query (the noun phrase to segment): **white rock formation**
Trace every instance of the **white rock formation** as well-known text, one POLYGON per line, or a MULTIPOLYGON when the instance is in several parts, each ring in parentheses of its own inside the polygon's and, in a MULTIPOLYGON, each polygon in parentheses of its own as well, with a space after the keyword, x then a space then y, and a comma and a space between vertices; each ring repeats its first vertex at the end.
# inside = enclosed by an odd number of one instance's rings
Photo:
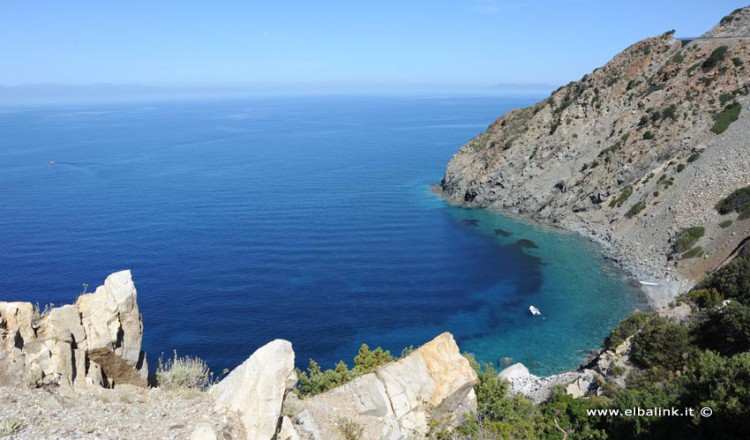
POLYGON ((249 440, 270 440, 275 437, 281 422, 281 412, 284 399, 287 393, 296 385, 297 377, 294 371, 294 353, 290 342, 283 340, 274 340, 259 349, 218 384, 212 387, 209 391, 218 406, 239 412, 249 440))
POLYGON ((476 399, 473 389, 478 377, 466 358, 462 356, 451 333, 444 333, 401 360, 376 368, 374 372, 362 376, 340 387, 302 401, 305 410, 296 418, 300 421, 296 429, 310 438, 335 438, 341 435, 340 425, 348 423, 363 429, 362 438, 392 440, 408 438, 422 438, 428 431, 431 422, 444 427, 455 426, 464 414, 476 410, 476 399))
POLYGON ((549 399, 555 386, 560 385, 565 386, 577 380, 582 375, 578 372, 567 372, 551 376, 541 377, 531 374, 527 368, 521 363, 516 363, 501 371, 498 375, 499 378, 507 380, 509 383, 511 392, 524 395, 536 403, 540 403, 549 399))
POLYGON ((54 308, 45 313, 38 310, 28 302, 0 302, 0 352, 5 352, 0 358, 0 366, 6 369, 5 381, 18 381, 51 383, 79 387, 88 385, 111 386, 128 383, 145 387, 148 370, 145 355, 141 350, 143 331, 142 319, 137 304, 137 293, 128 270, 111 274, 94 293, 81 295, 75 304, 54 308))

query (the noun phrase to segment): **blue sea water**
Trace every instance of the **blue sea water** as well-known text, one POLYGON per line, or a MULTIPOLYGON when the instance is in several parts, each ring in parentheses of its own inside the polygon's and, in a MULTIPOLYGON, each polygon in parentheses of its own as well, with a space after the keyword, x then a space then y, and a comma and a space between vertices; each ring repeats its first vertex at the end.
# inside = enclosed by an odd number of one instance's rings
POLYGON ((451 155, 504 111, 533 102, 533 98, 487 98, 289 97, 216 101, 2 108, 0 121, 0 299, 62 304, 74 301, 86 282, 92 291, 110 272, 132 268, 145 325, 145 347, 151 359, 172 351, 203 357, 215 371, 236 366, 258 347, 275 338, 292 340, 300 367, 311 357, 330 367, 340 358, 350 362, 363 341, 399 353, 403 347, 422 344, 445 330, 453 333, 462 349, 496 365, 504 356, 526 363, 536 374, 551 373, 578 366, 587 350, 598 346, 610 328, 640 304, 638 293, 602 257, 595 246, 575 235, 542 229, 494 213, 451 207, 430 192, 430 184, 438 182, 451 155), (531 303, 542 309, 543 317, 532 317, 527 310, 531 303))

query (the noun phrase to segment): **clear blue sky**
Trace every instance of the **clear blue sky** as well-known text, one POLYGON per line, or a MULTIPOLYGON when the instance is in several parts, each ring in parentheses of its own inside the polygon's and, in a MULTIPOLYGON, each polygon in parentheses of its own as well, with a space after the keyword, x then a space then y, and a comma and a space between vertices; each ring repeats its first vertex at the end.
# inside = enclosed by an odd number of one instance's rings
POLYGON ((502 0, 383 0, 375 1, 201 0, 1 0, 0 11, 0 85, 47 83, 71 84, 118 83, 175 86, 286 84, 303 87, 317 84, 342 85, 353 84, 407 87, 430 84, 440 87, 486 87, 500 83, 536 83, 561 84, 577 78, 608 61, 613 55, 637 40, 675 28, 678 35, 699 35, 735 8, 744 6, 743 2, 723 0, 583 0, 551 1, 502 0))

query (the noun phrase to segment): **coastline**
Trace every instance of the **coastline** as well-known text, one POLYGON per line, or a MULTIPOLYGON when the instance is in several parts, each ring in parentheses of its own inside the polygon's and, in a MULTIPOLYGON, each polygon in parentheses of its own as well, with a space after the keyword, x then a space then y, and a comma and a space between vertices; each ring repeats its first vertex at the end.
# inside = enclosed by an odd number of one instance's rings
POLYGON ((530 217, 508 211, 496 206, 483 206, 476 204, 466 204, 454 200, 445 193, 439 184, 434 184, 430 186, 432 192, 451 205, 466 208, 492 211, 512 219, 530 223, 534 226, 576 234, 597 245, 605 259, 611 262, 634 281, 638 283, 638 287, 645 297, 651 309, 655 310, 667 306, 677 295, 692 288, 694 283, 666 267, 659 266, 655 261, 656 254, 645 263, 636 254, 629 252, 628 246, 622 246, 608 234, 597 231, 590 227, 584 222, 576 224, 563 224, 546 222, 539 218, 530 217), (640 280, 656 284, 655 286, 641 284, 640 280))

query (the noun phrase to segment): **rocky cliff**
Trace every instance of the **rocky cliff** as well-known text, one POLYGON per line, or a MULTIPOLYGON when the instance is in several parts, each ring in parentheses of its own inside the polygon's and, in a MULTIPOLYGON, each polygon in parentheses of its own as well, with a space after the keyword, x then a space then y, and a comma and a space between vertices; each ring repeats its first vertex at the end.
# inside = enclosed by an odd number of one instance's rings
POLYGON ((607 245, 609 254, 640 277, 693 282, 721 263, 750 232, 750 221, 736 221, 729 227, 718 226, 726 219, 715 212, 714 205, 733 191, 750 184, 750 149, 745 139, 750 130, 750 118, 746 109, 750 103, 750 7, 735 11, 699 39, 677 40, 671 32, 641 41, 625 49, 604 66, 559 89, 542 102, 504 114, 485 131, 462 147, 450 162, 438 189, 450 202, 476 207, 489 208, 582 233, 607 245), (698 241, 699 249, 688 255, 675 250, 675 240, 687 227, 704 226, 706 234, 698 241))
MULTIPOLYGON (((298 382, 294 367, 295 355, 290 341, 275 340, 258 349, 244 362, 204 393, 201 389, 146 388, 147 368, 145 353, 141 349, 143 326, 137 302, 137 293, 129 270, 111 274, 95 292, 80 296, 75 304, 42 310, 26 302, 0 302, 0 422, 12 421, 14 439, 64 438, 188 438, 195 440, 215 440, 219 438, 258 440, 319 440, 348 439, 354 431, 363 439, 395 440, 424 438, 431 428, 451 428, 460 423, 465 414, 475 412, 477 403, 473 388, 477 381, 477 374, 460 351, 452 335, 444 333, 399 360, 381 366, 339 387, 313 397, 299 398, 292 392, 298 382)), ((0 427, 0 435, 7 431, 7 427, 0 427)), ((190 374, 185 369, 174 374, 190 374)))
POLYGON ((122 271, 111 275, 92 293, 81 295, 75 304, 44 310, 27 302, 0 302, 0 365, 4 368, 0 372, 4 383, 51 384, 72 387, 96 386, 103 387, 112 387, 116 384, 132 384, 145 387, 148 371, 145 353, 141 351, 143 328, 141 316, 137 303, 137 293, 129 271, 122 271))

